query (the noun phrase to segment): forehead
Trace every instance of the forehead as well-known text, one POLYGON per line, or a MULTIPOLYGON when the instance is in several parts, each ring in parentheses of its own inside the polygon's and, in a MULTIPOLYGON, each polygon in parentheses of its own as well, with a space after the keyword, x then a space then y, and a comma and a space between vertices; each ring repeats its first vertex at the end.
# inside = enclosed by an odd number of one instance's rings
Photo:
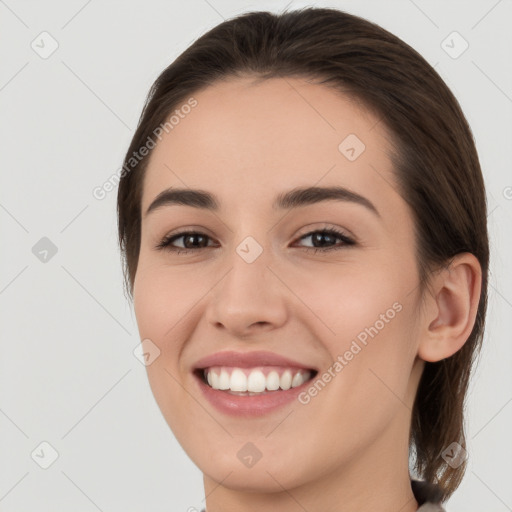
POLYGON ((389 154, 391 150, 389 136, 379 118, 365 109, 356 101, 328 87, 295 78, 275 78, 255 83, 252 79, 244 78, 218 82, 193 95, 197 103, 193 108, 180 110, 180 104, 172 129, 165 133, 152 151, 145 178, 142 205, 143 213, 155 197, 167 187, 198 188, 210 191, 220 198, 222 209, 243 205, 264 208, 267 201, 269 206, 277 193, 298 186, 324 186, 341 185, 368 197, 377 205, 400 200, 394 180, 389 154))

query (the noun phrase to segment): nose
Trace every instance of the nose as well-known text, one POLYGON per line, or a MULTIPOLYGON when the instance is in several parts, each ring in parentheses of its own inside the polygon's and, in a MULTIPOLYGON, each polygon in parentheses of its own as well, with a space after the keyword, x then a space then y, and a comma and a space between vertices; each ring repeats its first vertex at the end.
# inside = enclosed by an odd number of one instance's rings
POLYGON ((231 268, 212 290, 205 315, 208 322, 213 325, 215 329, 223 329, 233 337, 242 338, 281 327, 287 320, 286 285, 277 277, 274 269, 268 266, 269 261, 264 257, 264 253, 250 264, 236 253, 230 258, 231 268))

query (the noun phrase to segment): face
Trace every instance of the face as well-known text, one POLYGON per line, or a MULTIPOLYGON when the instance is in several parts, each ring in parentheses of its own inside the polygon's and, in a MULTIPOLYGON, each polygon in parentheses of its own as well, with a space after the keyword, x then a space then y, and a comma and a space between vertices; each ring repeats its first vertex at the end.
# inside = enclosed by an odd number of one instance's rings
POLYGON ((406 460, 410 415, 421 366, 417 356, 419 289, 411 212, 398 191, 389 156, 391 148, 388 134, 379 119, 345 96, 325 86, 298 79, 272 79, 256 84, 247 78, 220 82, 194 95, 197 103, 156 145, 149 162, 143 188, 141 246, 133 293, 135 312, 141 340, 149 340, 158 355, 146 368, 155 399, 179 442, 206 477, 232 489, 273 490, 300 486, 357 467, 367 472, 390 466, 390 452, 406 460), (159 194, 184 188, 189 194, 164 198, 159 194), (288 194, 312 187, 316 189, 305 194, 288 194), (192 195, 197 190, 212 197, 192 195))

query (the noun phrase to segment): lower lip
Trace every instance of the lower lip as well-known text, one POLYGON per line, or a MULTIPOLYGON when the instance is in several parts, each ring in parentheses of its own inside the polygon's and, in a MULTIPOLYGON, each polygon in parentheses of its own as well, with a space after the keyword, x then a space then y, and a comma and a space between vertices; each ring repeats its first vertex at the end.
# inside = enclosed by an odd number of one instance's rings
POLYGON ((193 374, 197 381, 202 392, 208 401, 221 412, 229 415, 240 416, 260 416, 276 410, 294 401, 300 393, 310 385, 311 379, 305 382, 301 385, 287 390, 273 391, 258 395, 249 396, 233 395, 226 391, 218 390, 214 389, 204 382, 199 375, 193 374))

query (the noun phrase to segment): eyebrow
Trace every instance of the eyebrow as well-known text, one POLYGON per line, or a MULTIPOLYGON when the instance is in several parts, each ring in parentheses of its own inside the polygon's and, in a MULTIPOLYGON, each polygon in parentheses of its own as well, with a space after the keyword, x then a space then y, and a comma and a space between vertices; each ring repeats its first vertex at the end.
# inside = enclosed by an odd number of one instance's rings
MULTIPOLYGON (((379 212, 372 202, 365 197, 347 189, 339 186, 325 187, 314 187, 297 188, 281 193, 277 195, 272 206, 275 209, 290 209, 297 208, 329 200, 333 200, 358 204, 364 207, 380 218, 381 217, 379 212)), ((217 198, 212 194, 203 190, 194 189, 170 188, 163 191, 155 198, 146 211, 145 216, 154 211, 163 207, 178 204, 213 211, 218 211, 220 207, 217 198)))

